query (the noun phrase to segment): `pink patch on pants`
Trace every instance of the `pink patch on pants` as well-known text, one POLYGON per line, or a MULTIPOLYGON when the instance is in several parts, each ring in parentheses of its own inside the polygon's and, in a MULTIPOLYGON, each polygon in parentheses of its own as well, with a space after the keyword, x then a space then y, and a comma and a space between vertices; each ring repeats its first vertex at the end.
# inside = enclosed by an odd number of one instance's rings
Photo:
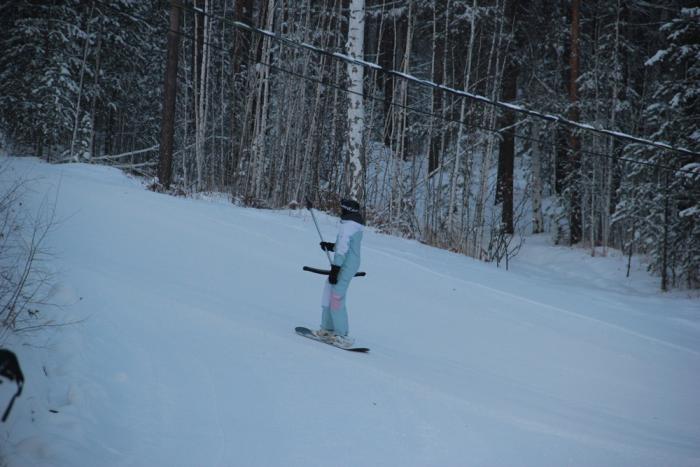
POLYGON ((338 294, 332 293, 331 292, 330 299, 330 308, 332 311, 336 311, 340 309, 342 305, 342 302, 343 296, 338 294))

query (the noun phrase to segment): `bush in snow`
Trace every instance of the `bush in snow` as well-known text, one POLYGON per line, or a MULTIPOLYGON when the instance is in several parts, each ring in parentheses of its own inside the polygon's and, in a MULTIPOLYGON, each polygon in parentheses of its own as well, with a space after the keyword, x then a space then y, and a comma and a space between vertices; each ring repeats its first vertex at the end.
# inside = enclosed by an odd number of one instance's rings
POLYGON ((37 306, 44 303, 45 288, 49 275, 47 271, 41 267, 41 259, 46 253, 42 248, 42 244, 53 224, 53 209, 47 209, 48 203, 44 203, 38 213, 28 213, 21 199, 27 185, 25 181, 16 178, 6 166, 0 166, 0 344, 2 344, 9 332, 26 330, 36 328, 42 324, 37 306))

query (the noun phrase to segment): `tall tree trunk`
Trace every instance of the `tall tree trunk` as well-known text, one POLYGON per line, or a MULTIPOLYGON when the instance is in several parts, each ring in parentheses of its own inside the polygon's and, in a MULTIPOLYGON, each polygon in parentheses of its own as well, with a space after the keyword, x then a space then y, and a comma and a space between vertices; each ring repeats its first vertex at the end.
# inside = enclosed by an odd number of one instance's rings
MULTIPOLYGON (((247 89, 247 81, 246 77, 249 60, 251 55, 252 33, 238 28, 233 28, 233 47, 231 48, 232 80, 230 103, 231 113, 231 135, 232 139, 231 150, 231 157, 227 159, 228 163, 226 169, 225 184, 234 184, 236 179, 235 172, 241 157, 241 144, 236 144, 244 139, 246 115, 246 106, 247 100, 245 96, 247 89)), ((234 0, 234 20, 252 25, 253 8, 254 4, 253 0, 234 0)))
POLYGON ((78 95, 76 101, 75 115, 73 132, 71 140, 70 153, 70 158, 73 159, 75 152, 75 145, 77 137, 78 129, 80 125, 81 101, 82 101, 83 86, 85 71, 89 49, 90 41, 90 28, 94 11, 95 4, 93 2, 91 6, 86 28, 86 34, 81 67, 79 77, 78 95))
MULTIPOLYGON (((451 234, 453 226, 455 198, 458 174, 461 166, 462 153, 467 151, 464 148, 466 111, 467 99, 462 98, 459 117, 460 123, 458 130, 456 156, 451 176, 450 189, 447 218, 447 229, 451 234)), ((477 0, 473 0, 472 11, 470 17, 470 32, 465 71, 464 82, 464 92, 470 92, 470 88, 472 69, 473 54, 475 43, 475 37, 477 0)), ((463 189, 465 193, 470 193, 471 175, 471 169, 464 172, 463 189)), ((465 236, 467 232, 462 232, 465 236)))
MULTIPOLYGON (((384 15, 382 15, 379 41, 378 64, 385 69, 392 69, 394 65, 395 50, 396 44, 396 18, 392 17, 386 20, 384 15)), ((379 76, 383 88, 384 100, 383 108, 385 121, 384 128, 384 146, 391 147, 391 136, 393 132, 392 123, 392 109, 391 104, 394 92, 394 80, 393 76, 385 73, 380 73, 379 76)))
POLYGON ((90 117, 90 136, 89 141, 90 155, 91 157, 95 156, 96 150, 95 136, 96 130, 96 113, 98 92, 97 91, 99 83, 100 68, 101 62, 101 48, 104 25, 101 23, 97 41, 95 62, 94 83, 93 82, 94 90, 91 102, 90 117))
POLYGON ((534 139, 532 146, 531 188, 531 194, 533 214, 532 223, 532 234, 542 233, 544 230, 544 222, 542 208, 542 187, 543 183, 542 174, 542 145, 540 141, 540 132, 541 122, 536 118, 532 125, 532 135, 534 139))
MULTIPOLYGON (((608 151, 609 157, 606 161, 605 202, 605 208, 602 218, 602 238, 604 251, 605 255, 609 246, 611 233, 611 219, 614 213, 614 206, 613 199, 614 195, 613 178, 613 171, 615 170, 616 148, 614 138, 610 137, 609 142, 608 151)), ((621 14, 623 6, 621 0, 617 0, 616 11, 615 34, 613 63, 615 78, 613 82, 612 99, 610 123, 610 129, 616 130, 616 121, 618 101, 619 100, 618 77, 621 78, 623 74, 620 65, 619 51, 621 14)))
MULTIPOLYGON (((347 183, 351 197, 358 200, 364 196, 363 189, 363 166, 362 157, 364 126, 364 110, 363 93, 364 67, 348 63, 347 70, 350 80, 350 92, 348 98, 347 118, 348 122, 348 136, 344 153, 349 155, 349 170, 347 183)), ((365 0, 352 0, 350 4, 348 35, 346 47, 349 56, 359 59, 364 59, 365 0)))
MULTIPOLYGON (((252 157, 249 168, 248 187, 246 191, 249 196, 260 199, 262 195, 265 164, 265 152, 270 100, 270 67, 261 66, 256 76, 257 84, 257 90, 255 96, 254 107, 252 143, 252 157)), ((265 37, 262 41, 259 51, 259 62, 268 63, 273 63, 271 38, 265 37)), ((263 17, 265 21, 265 29, 272 30, 274 25, 275 7, 276 0, 268 0, 263 17)))
MULTIPOLYGON (((501 133, 501 140, 499 148, 498 176, 495 201, 502 204, 502 227, 505 233, 514 234, 513 217, 513 179, 515 146, 514 141, 514 134, 515 114, 511 111, 504 111, 498 123, 501 133)), ((506 0, 505 7, 505 19, 509 33, 508 47, 506 51, 505 64, 503 73, 501 97, 503 101, 512 102, 517 98, 517 86, 518 66, 515 60, 516 8, 516 0, 506 0)))
POLYGON ((663 223, 662 252, 661 269, 661 290, 665 292, 668 290, 668 270, 669 242, 668 238, 669 234, 669 226, 670 222, 669 217, 669 173, 666 169, 664 172, 664 200, 663 223))
MULTIPOLYGON (((164 84, 164 97, 161 126, 159 164, 159 182, 166 189, 170 187, 172 172, 172 164, 174 140, 177 76, 180 36, 180 7, 172 0, 171 2, 169 31, 167 37, 167 57, 164 84)), ((110 111, 110 130, 112 117, 110 111)), ((107 142, 112 139, 108 135, 107 142)))
MULTIPOLYGON (((446 37, 440 37, 440 33, 438 27, 438 4, 437 0, 433 0, 432 56, 432 81, 437 84, 442 84, 445 82, 443 60, 446 37)), ((432 173, 440 164, 440 159, 439 155, 441 138, 440 138, 434 122, 435 118, 433 116, 430 121, 430 139, 428 149, 428 174, 432 173)), ((435 89, 431 90, 432 110, 432 115, 438 115, 442 113, 443 92, 435 89)))
POLYGON ((195 13, 195 22, 196 37, 195 52, 195 70, 197 74, 194 82, 195 94, 195 154, 197 185, 198 190, 204 190, 205 152, 205 144, 209 105, 209 75, 211 48, 209 44, 211 35, 210 4, 209 0, 204 0, 203 9, 204 13, 195 13))
MULTIPOLYGON (((486 210, 489 186, 488 182, 489 176, 492 169, 494 140, 493 136, 488 136, 488 141, 482 158, 479 176, 479 189, 475 206, 474 222, 473 226, 474 232, 472 247, 472 256, 479 259, 484 259, 484 251, 483 246, 486 217, 486 210)), ((503 34, 503 24, 499 30, 493 30, 487 68, 488 72, 494 77, 490 91, 492 100, 497 100, 500 88, 501 68, 501 57, 503 34)), ((484 116, 484 127, 491 128, 495 123, 497 113, 495 107, 491 107, 484 116)))
MULTIPOLYGON (((569 138, 569 145, 571 150, 569 154, 569 195, 570 211, 569 216, 570 238, 570 244, 577 244, 582 238, 582 223, 581 204, 579 192, 580 166, 580 139, 575 130, 571 130, 569 138)), ((569 91, 570 109, 569 116, 570 120, 578 122, 580 115, 578 93, 578 79, 580 72, 580 23, 579 19, 580 13, 580 0, 573 0, 571 8, 571 38, 569 91)))

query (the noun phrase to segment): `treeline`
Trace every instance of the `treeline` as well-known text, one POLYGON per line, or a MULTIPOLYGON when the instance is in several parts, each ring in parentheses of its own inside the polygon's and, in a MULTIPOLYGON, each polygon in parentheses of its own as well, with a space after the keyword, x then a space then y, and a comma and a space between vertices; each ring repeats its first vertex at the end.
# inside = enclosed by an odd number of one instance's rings
MULTIPOLYGON (((178 5, 177 90, 172 177, 174 186, 186 192, 217 191, 230 193, 234 201, 253 206, 282 207, 310 196, 323 203, 348 192, 361 197, 373 226, 488 261, 508 261, 525 233, 550 232, 560 243, 585 245, 594 254, 606 254, 608 248, 648 255, 650 268, 662 276, 662 288, 700 286, 700 174, 698 108, 700 89, 700 9, 682 1, 426 0, 194 0, 178 5), (342 52, 437 84, 690 150, 678 152, 561 125, 411 82, 376 69, 354 66, 321 51, 342 52), (237 27, 235 20, 277 33, 277 39, 237 27), (312 45, 322 51, 298 47, 284 40, 312 45)), ((0 15, 0 124, 7 142, 50 160, 98 160, 155 176, 158 160, 170 1, 105 1, 4 2, 0 15)))

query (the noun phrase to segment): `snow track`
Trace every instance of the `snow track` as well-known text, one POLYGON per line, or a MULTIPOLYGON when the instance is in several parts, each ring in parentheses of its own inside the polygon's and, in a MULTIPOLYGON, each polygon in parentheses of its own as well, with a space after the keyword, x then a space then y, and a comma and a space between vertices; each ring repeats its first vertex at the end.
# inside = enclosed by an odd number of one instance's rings
MULTIPOLYGON (((148 192, 136 181, 106 167, 81 165, 50 166, 33 159, 5 159, 15 172, 36 180, 26 206, 36 206, 47 192, 56 194, 59 223, 49 240, 51 270, 59 271, 55 296, 65 300, 52 317, 81 323, 32 336, 32 346, 15 345, 28 381, 7 425, 0 427, 1 451, 11 467, 32 465, 229 466, 436 466, 700 466, 700 302, 680 294, 656 294, 654 280, 636 268, 632 280, 623 278, 624 258, 588 258, 580 250, 547 246, 545 237, 531 237, 508 271, 411 241, 365 232, 362 269, 369 275, 353 280, 348 299, 351 333, 373 352, 358 356, 298 337, 293 330, 296 325, 314 327, 320 319, 319 304, 323 278, 300 271, 303 265, 325 266, 314 225, 305 211, 265 211, 237 208, 221 201, 181 199, 148 192)), ((337 220, 321 214, 320 227, 326 239, 333 239, 337 220)))

